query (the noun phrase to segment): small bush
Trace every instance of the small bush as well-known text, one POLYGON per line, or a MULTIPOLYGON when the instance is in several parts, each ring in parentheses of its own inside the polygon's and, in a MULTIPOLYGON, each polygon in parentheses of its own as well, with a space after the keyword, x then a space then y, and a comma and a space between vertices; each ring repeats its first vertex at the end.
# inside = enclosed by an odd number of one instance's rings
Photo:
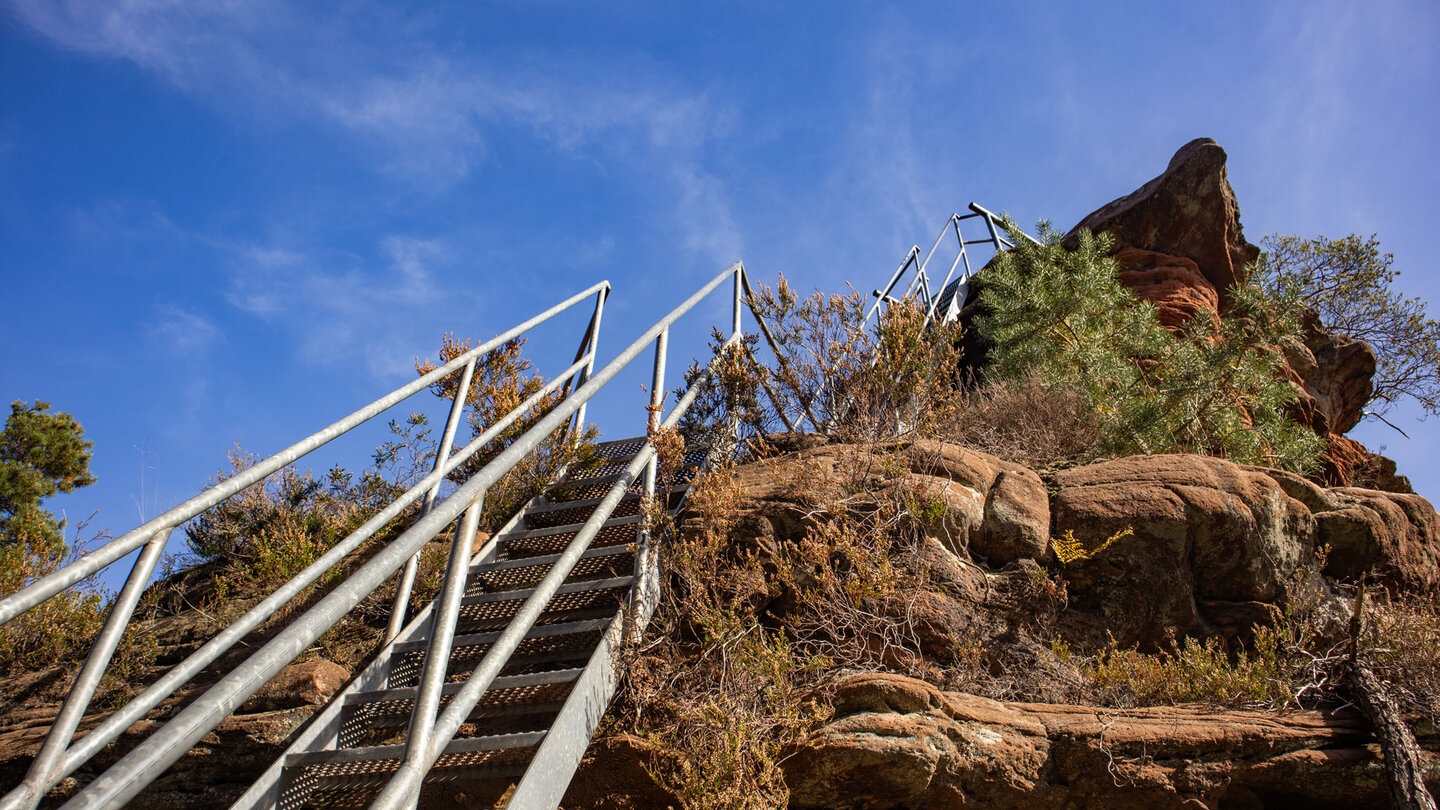
POLYGON ((779 766, 783 756, 801 736, 829 716, 822 688, 827 677, 843 668, 895 672, 941 680, 944 661, 926 661, 914 622, 914 602, 927 582, 911 511, 929 508, 898 495, 894 502, 832 503, 818 509, 802 535, 792 538, 754 537, 741 503, 738 479, 730 469, 703 474, 692 493, 683 531, 665 541, 660 559, 665 587, 649 636, 656 639, 633 651, 619 712, 635 716, 635 732, 648 738, 657 754, 651 772, 689 808, 753 808, 785 806, 788 795, 779 766))
MULTIPOLYGON (((689 424, 692 431, 698 423, 737 423, 752 436, 780 429, 785 421, 846 441, 870 441, 917 433, 929 434, 952 417, 958 403, 959 325, 926 323, 924 311, 912 301, 893 304, 869 326, 862 326, 866 302, 857 291, 842 296, 817 293, 801 299, 781 277, 775 289, 762 285, 753 298, 756 312, 767 324, 779 350, 774 368, 765 366, 753 359, 758 337, 750 336, 722 357, 716 392, 708 395, 689 424)), ((700 370, 697 365, 687 377, 687 385, 700 370)), ((714 345, 717 349, 722 339, 717 332, 714 345)))
MULTIPOLYGON (((386 480, 374 471, 366 471, 359 479, 339 468, 332 469, 323 480, 308 472, 286 466, 196 517, 184 527, 188 546, 198 560, 220 563, 216 587, 221 598, 235 591, 268 590, 283 583, 302 571, 404 489, 400 484, 386 480)), ((217 475, 216 484, 248 469, 260 460, 257 456, 238 449, 227 454, 231 470, 217 475)), ((394 524, 413 516, 413 508, 394 524)))
POLYGON ((1273 627, 1262 627, 1257 630, 1252 648, 1232 654, 1219 639, 1183 639, 1169 652, 1147 654, 1131 649, 1119 649, 1113 644, 1085 666, 1084 672, 1113 703, 1139 705, 1172 704, 1198 702, 1235 706, 1278 708, 1290 703, 1294 695, 1292 684, 1296 671, 1291 649, 1283 632, 1273 627))
POLYGON ((1440 719, 1440 631, 1440 607, 1434 596, 1411 596, 1403 598, 1383 594, 1373 600, 1362 639, 1367 659, 1378 676, 1390 683, 1408 709, 1428 714, 1433 722, 1440 719))
MULTIPOLYGON (((543 490, 566 465, 582 465, 594 459, 593 440, 600 434, 593 424, 574 434, 561 430, 551 434, 486 492, 480 528, 494 531, 521 506, 543 490)), ((547 381, 533 370, 533 363, 523 356, 524 339, 514 339, 479 357, 466 398, 466 418, 472 438, 480 435, 544 387, 547 381)), ((564 388, 543 398, 453 472, 450 480, 462 483, 491 461, 563 401, 564 388)), ((416 359, 416 372, 422 376, 468 352, 473 347, 470 339, 460 340, 449 332, 443 336, 438 362, 416 359)), ((436 397, 453 400, 460 382, 456 373, 431 386, 436 397)))
POLYGON ((1098 416, 1081 393, 1050 384, 1036 372, 1013 379, 995 377, 963 392, 955 418, 936 426, 937 438, 967 446, 1034 469, 1087 462, 1096 455, 1100 437, 1098 416))

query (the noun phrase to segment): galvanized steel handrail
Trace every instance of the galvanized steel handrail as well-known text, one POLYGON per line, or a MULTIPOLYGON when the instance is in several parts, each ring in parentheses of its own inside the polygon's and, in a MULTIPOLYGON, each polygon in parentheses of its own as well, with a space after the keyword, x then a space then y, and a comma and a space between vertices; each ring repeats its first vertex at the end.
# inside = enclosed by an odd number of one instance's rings
MULTIPOLYGON (((862 328, 876 312, 882 303, 891 303, 917 296, 924 307, 926 325, 934 317, 938 306, 957 269, 963 264, 965 270, 960 280, 963 284, 974 275, 975 270, 970 263, 967 246, 978 244, 990 244, 997 254, 1015 246, 996 224, 1003 223, 1003 218, 974 202, 968 205, 971 214, 952 214, 945 224, 924 259, 920 259, 919 245, 912 246, 883 289, 872 292, 876 300, 868 309, 861 321, 862 328), (931 286, 928 266, 947 234, 953 230, 956 240, 957 253, 943 281, 935 289, 931 286), (966 240, 960 228, 960 222, 980 218, 986 226, 988 238, 966 240), (891 294, 905 274, 912 266, 916 271, 900 299, 893 298, 891 294)), ((1023 231, 1018 231, 1022 237, 1033 243, 1039 243, 1023 231)))
MULTIPOLYGON (((546 438, 567 425, 572 416, 663 331, 727 278, 733 278, 737 303, 744 269, 738 262, 711 281, 555 407, 432 510, 386 546, 318 602, 63 806, 67 808, 120 808, 142 790, 147 783, 175 761, 406 562, 447 525, 475 507, 484 492, 546 438)), ((438 754, 433 740, 451 739, 465 716, 455 714, 468 702, 472 708, 503 664, 492 665, 487 676, 484 661, 434 723, 434 733, 414 786, 438 754)), ((492 648, 492 654, 506 648, 506 657, 526 631, 538 615, 560 582, 548 576, 492 648)), ((566 553, 551 572, 570 569, 582 550, 566 553)), ((404 776, 413 766, 398 773, 393 784, 409 784, 404 776)), ((457 537, 468 542, 464 529, 473 522, 467 518, 457 537)), ((408 795, 408 787, 398 795, 408 795)))
POLYGON ((593 366, 596 331, 610 285, 602 281, 467 352, 431 372, 158 517, 0 602, 0 618, 11 620, 143 545, 126 582, 23 782, 0 800, 0 810, 34 807, 46 791, 63 779, 265 620, 426 492, 427 507, 432 506, 445 477, 541 400, 593 366), (129 622, 171 532, 176 527, 463 367, 464 372, 446 427, 442 450, 428 475, 316 561, 229 626, 76 743, 71 739, 129 622), (596 296, 596 309, 573 365, 453 456, 448 454, 476 361, 486 353, 592 296, 596 296))
POLYGON ((416 380, 255 465, 156 517, 67 566, 0 600, 0 626, 56 594, 89 577, 142 546, 157 532, 174 528, 331 441, 441 379, 475 358, 519 336, 592 295, 610 291, 609 281, 602 281, 499 335, 416 380))
MULTIPOLYGON (((465 568, 452 566, 437 602, 436 618, 415 704, 404 756, 400 767, 371 806, 371 810, 397 810, 413 806, 424 776, 465 721, 547 605, 636 477, 649 466, 656 451, 649 439, 526 600, 437 718, 439 692, 444 682, 459 600, 465 587, 465 568)), ((646 331, 560 406, 501 455, 516 454, 507 463, 512 466, 532 446, 566 423, 571 411, 587 401, 652 343, 656 343, 656 379, 662 381, 669 327, 729 277, 734 281, 732 334, 726 345, 740 338, 740 292, 745 268, 737 261, 646 331)), ((486 481, 488 466, 464 485, 450 500, 479 499, 493 481, 486 481)), ((709 377, 702 374, 672 411, 664 426, 673 428, 709 377)), ((469 538, 456 536, 456 552, 469 538)))

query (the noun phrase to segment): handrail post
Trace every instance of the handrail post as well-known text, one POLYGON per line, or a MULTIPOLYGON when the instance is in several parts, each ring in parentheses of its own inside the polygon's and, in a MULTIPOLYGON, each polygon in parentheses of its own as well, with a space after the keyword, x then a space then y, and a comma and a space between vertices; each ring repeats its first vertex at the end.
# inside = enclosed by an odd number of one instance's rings
MULTIPOLYGON (((638 642, 643 631, 641 617, 648 616, 654 605, 658 583, 658 573, 654 571, 655 563, 652 532, 646 521, 642 521, 637 531, 637 549, 635 567, 638 584, 626 622, 624 635, 630 642, 638 642)), ((653 446, 656 434, 662 423, 661 415, 665 393, 665 369, 667 361, 669 326, 656 336, 654 364, 649 406, 647 410, 647 441, 653 446)), ((656 499, 659 454, 653 454, 645 466, 643 486, 647 507, 651 509, 668 510, 669 481, 663 482, 663 501, 657 504, 656 499)))
MULTIPOLYGON (((597 298, 594 311, 586 336, 582 345, 588 352, 588 359, 585 367, 575 384, 576 388, 585 385, 593 371, 594 360, 597 354, 597 345, 605 301, 608 296, 608 287, 597 292, 597 298)), ((583 434, 587 402, 582 404, 576 414, 573 426, 573 435, 577 437, 583 434)))
MULTIPOLYGON (((432 473, 443 468, 448 460, 460 419, 465 407, 477 362, 480 358, 474 357, 466 365, 462 373, 432 469, 432 473)), ((386 645, 395 638, 404 627, 411 593, 418 569, 419 552, 407 562, 398 584, 384 641, 386 645)), ((444 480, 438 480, 426 495, 421 512, 421 517, 427 515, 433 508, 444 480)))
POLYGON ((742 267, 738 267, 735 273, 733 289, 733 318, 731 334, 732 338, 742 335, 741 311, 741 298, 744 272, 742 267))
MULTIPOLYGON (((470 565, 470 554, 483 506, 485 492, 483 488, 468 507, 456 528, 438 607, 432 615, 431 633, 415 700, 413 704, 402 769, 418 769, 430 759, 434 728, 451 655, 451 650, 462 601, 465 595, 470 565)), ((420 783, 416 780, 416 794, 420 783)))
POLYGON ((54 778, 60 762, 111 661, 173 529, 167 529, 156 532, 140 552, 124 585, 89 653, 23 782, 20 789, 5 797, 4 808, 36 808, 49 788, 59 779, 54 778))

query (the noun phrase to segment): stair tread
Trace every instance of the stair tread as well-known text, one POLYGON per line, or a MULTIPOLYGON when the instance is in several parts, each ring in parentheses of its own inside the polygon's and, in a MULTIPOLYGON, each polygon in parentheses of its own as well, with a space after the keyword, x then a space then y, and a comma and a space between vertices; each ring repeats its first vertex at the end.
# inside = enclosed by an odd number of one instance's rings
MULTIPOLYGON (((519 675, 497 677, 492 683, 487 692, 532 686, 573 682, 583 673, 583 668, 565 669, 519 675)), ((350 693, 345 696, 346 705, 353 706, 392 701, 412 701, 419 693, 418 687, 400 687, 374 691, 350 693)), ((442 695, 450 696, 460 691, 465 685, 465 681, 446 682, 442 688, 442 695)))
MULTIPOLYGON (((590 620, 532 627, 525 637, 526 639, 573 634, 583 634, 605 629, 610 624, 611 619, 590 620)), ((494 643, 503 633, 502 630, 482 633, 457 635, 452 642, 452 649, 485 645, 494 643)), ((393 651, 395 655, 418 652, 425 652, 428 648, 428 640, 417 641, 396 644, 393 651)))
MULTIPOLYGON (((337 749, 291 754, 286 757, 286 767, 301 767, 339 763, 369 762, 389 760, 400 761, 406 749, 405 743, 355 748, 337 749)), ((446 745, 442 753, 442 758, 447 755, 530 747, 538 744, 547 736, 545 730, 455 739, 446 745)), ((441 766, 438 758, 436 766, 441 766)))
MULTIPOLYGON (((548 536, 558 534, 578 532, 585 524, 581 522, 579 523, 534 529, 527 529, 505 535, 500 538, 502 542, 506 542, 548 536)), ((643 515, 631 515, 618 518, 612 518, 607 520, 602 524, 602 528, 638 523, 643 519, 643 515)))
MULTIPOLYGON (((617 589, 630 586, 634 581, 634 576, 628 576, 561 584, 556 590, 555 595, 617 589)), ((484 593, 464 598, 461 603, 462 607, 496 602, 517 601, 526 599, 535 592, 535 588, 484 593)))
MULTIPOLYGON (((534 505, 526 510, 526 516, 545 513, 565 509, 575 509, 598 505, 606 499, 609 495, 599 497, 570 501, 563 501, 534 505)), ((657 487, 656 494, 675 494, 682 493, 690 487, 687 483, 666 488, 657 487)), ((629 501, 639 499, 643 493, 637 492, 627 492, 618 502, 629 501)))
MULTIPOLYGON (((553 554, 530 557, 524 557, 484 563, 474 566, 470 570, 471 576, 482 575, 497 571, 545 565, 552 565, 559 560, 562 554, 553 554)), ((619 556, 630 553, 628 549, 623 546, 608 546, 589 549, 581 555, 581 559, 586 559, 609 556, 619 556)))

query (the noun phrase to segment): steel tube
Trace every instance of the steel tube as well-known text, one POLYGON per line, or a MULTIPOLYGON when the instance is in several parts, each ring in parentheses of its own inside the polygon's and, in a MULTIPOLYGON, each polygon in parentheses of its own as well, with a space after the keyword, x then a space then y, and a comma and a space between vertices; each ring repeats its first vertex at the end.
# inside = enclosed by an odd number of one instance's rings
MULTIPOLYGON (((1004 219, 991 212, 977 203, 971 202, 968 207, 973 211, 983 216, 985 219, 993 237, 998 243, 1004 241, 999 236, 994 224, 998 220, 1004 219)), ((1020 232, 1022 236, 1033 244, 1040 246, 1040 242, 1021 230, 1020 232)))
POLYGON ((476 493, 489 487, 577 411, 580 405, 602 388, 662 331, 743 266, 738 262, 714 278, 644 334, 591 379, 491 461, 429 515, 425 516, 259 650, 64 805, 69 810, 88 808, 119 809, 176 760, 368 594, 449 522, 453 522, 476 493))
POLYGON ((912 246, 905 259, 893 274, 883 291, 876 291, 879 297, 866 313, 862 319, 860 326, 863 327, 868 320, 875 312, 897 283, 906 268, 914 258, 918 258, 918 246, 912 246))
MULTIPOLYGON (((667 328, 661 331, 655 342, 655 352, 650 401, 647 411, 647 432, 653 437, 661 422, 661 409, 663 405, 669 329, 667 328)), ((657 461, 653 458, 645 473, 645 490, 647 495, 654 495, 657 466, 657 461)))
POLYGON ((733 288, 733 317, 731 335, 736 336, 742 334, 741 314, 741 295, 743 280, 743 272, 736 272, 733 288))
MULTIPOLYGON (((590 323, 586 341, 589 360, 586 364, 583 372, 576 386, 582 385, 588 380, 593 370, 593 364, 598 351, 597 347, 605 300, 608 298, 608 288, 597 293, 597 299, 590 323)), ((587 403, 583 403, 577 412, 574 423, 574 435, 578 436, 583 435, 586 410, 587 403)))
POLYGON ((583 367, 583 361, 573 365, 544 388, 534 394, 503 419, 450 457, 443 469, 435 471, 417 483, 284 585, 233 623, 77 742, 67 752, 55 781, 71 773, 204 668, 222 655, 240 639, 267 619, 400 513, 430 488, 437 485, 523 413, 583 367))
POLYGON ((44 794, 58 779, 51 778, 72 738, 128 626, 133 612, 166 545, 170 531, 155 533, 137 558, 127 579, 68 694, 20 788, 7 795, 0 805, 6 809, 37 807, 44 794))
MULTIPOLYGON (((473 358, 466 364, 457 389, 431 472, 442 468, 449 456, 460 419, 463 413, 478 358, 473 358)), ((419 554, 407 562, 398 585, 384 642, 388 643, 396 637, 404 625, 410 596, 418 569, 419 554)), ((427 493, 421 511, 422 516, 432 510, 443 483, 440 478, 427 493)))
POLYGON ((0 600, 0 626, 5 624, 54 595, 85 579, 145 544, 154 534, 177 526, 390 408, 449 374, 462 365, 546 321, 601 290, 609 290, 609 281, 602 281, 501 334, 441 367, 302 440, 261 462, 158 516, 71 564, 0 600))
POLYGON ((416 697, 413 703, 404 757, 406 761, 419 760, 428 750, 448 669, 455 630, 466 588, 470 565, 470 551, 483 508, 484 494, 483 489, 466 510, 454 537, 438 607, 432 614, 430 635, 416 697))

